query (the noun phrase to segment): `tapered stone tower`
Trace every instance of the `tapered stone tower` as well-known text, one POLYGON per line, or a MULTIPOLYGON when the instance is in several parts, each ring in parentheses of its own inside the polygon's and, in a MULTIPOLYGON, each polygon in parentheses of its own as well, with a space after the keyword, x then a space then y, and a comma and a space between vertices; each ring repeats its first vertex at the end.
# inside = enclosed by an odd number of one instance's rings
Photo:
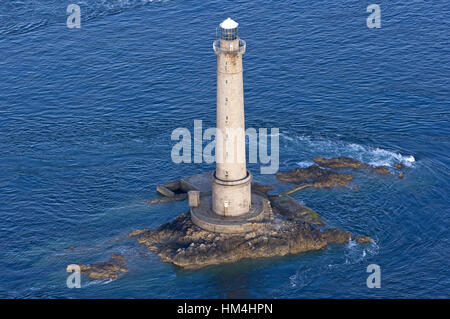
POLYGON ((246 49, 246 43, 238 37, 238 23, 229 18, 220 24, 220 35, 213 45, 213 49, 217 56, 217 107, 216 152, 216 171, 193 176, 180 182, 181 187, 188 190, 191 219, 198 226, 208 231, 228 233, 240 233, 252 231, 265 227, 272 217, 271 209, 269 201, 261 195, 251 193, 252 174, 246 168, 246 153, 242 57, 246 49))
POLYGON ((251 182, 252 176, 246 167, 245 126, 244 109, 243 76, 242 56, 245 52, 246 46, 245 42, 238 37, 238 23, 229 18, 220 24, 220 38, 215 41, 213 47, 217 57, 217 119, 216 150, 216 167, 212 187, 212 207, 215 214, 226 216, 238 216, 249 212, 251 205, 251 182))

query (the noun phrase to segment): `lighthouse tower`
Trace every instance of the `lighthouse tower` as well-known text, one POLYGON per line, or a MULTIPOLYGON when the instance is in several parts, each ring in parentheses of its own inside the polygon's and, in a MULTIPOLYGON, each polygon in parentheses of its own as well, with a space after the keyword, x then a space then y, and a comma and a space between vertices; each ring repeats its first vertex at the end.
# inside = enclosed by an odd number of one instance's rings
POLYGON ((251 192, 252 174, 247 170, 246 163, 245 122, 244 113, 243 78, 242 57, 246 49, 246 43, 238 37, 238 23, 229 18, 220 24, 220 36, 213 44, 213 49, 217 56, 217 90, 216 167, 215 171, 202 173, 180 181, 180 185, 188 189, 189 205, 192 222, 201 228, 212 232, 231 233, 242 233, 256 230, 267 226, 273 219, 272 211, 269 200, 260 194, 251 192))
POLYGON ((245 52, 246 46, 245 42, 238 37, 238 23, 229 18, 220 24, 220 37, 213 44, 214 51, 217 56, 217 114, 216 155, 216 169, 213 176, 212 191, 212 209, 216 214, 224 216, 238 216, 249 213, 251 206, 251 184, 252 176, 246 167, 245 127, 244 108, 243 77, 242 56, 245 52))

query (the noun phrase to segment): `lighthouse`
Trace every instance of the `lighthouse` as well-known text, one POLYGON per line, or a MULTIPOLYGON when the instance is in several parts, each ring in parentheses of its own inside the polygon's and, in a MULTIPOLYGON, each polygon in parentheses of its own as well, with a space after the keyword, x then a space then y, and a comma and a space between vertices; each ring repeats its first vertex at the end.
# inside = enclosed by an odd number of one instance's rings
POLYGON ((217 78, 216 151, 216 168, 212 182, 212 209, 216 214, 224 216, 236 216, 247 214, 251 207, 251 184, 252 176, 246 167, 245 127, 244 106, 243 75, 243 68, 242 57, 246 49, 246 43, 238 36, 238 23, 229 18, 220 23, 219 36, 212 46, 217 57, 217 78))
POLYGON ((251 185, 252 181, 252 174, 247 170, 246 161, 244 102, 242 57, 246 49, 246 43, 238 36, 238 23, 229 18, 220 23, 218 37, 213 43, 213 49, 217 57, 217 67, 216 136, 216 169, 181 180, 177 185, 188 190, 190 212, 192 222, 201 228, 212 232, 231 233, 240 233, 254 231, 267 226, 273 218, 270 203, 267 198, 257 193, 252 193, 251 185))

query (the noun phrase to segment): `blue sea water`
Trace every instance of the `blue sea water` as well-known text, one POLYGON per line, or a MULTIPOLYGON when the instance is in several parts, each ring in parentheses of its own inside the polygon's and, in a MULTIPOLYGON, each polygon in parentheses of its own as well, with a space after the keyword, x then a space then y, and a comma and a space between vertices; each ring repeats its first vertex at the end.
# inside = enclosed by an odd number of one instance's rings
MULTIPOLYGON (((0 7, 0 298, 220 298, 450 298, 450 212, 449 205, 450 173, 450 7, 448 1, 380 1, 382 28, 369 30, 366 25, 368 1, 345 0, 327 1, 282 0, 256 1, 41 0, 23 1, 1 1, 0 7), (186 202, 150 206, 145 201, 154 198, 156 184, 213 168, 207 164, 174 164, 171 159, 171 132, 178 127, 192 128, 194 119, 203 120, 204 127, 215 126, 215 56, 211 48, 218 23, 229 16, 240 22, 240 36, 248 42, 244 60, 246 123, 248 127, 280 127, 280 171, 310 164, 314 156, 351 156, 375 166, 386 165, 392 172, 395 161, 405 164, 404 179, 357 171, 349 188, 307 189, 295 194, 295 198, 320 213, 328 225, 373 237, 374 244, 331 245, 322 251, 277 258, 258 259, 188 271, 160 261, 156 256, 142 257, 143 248, 125 234, 137 228, 154 228, 188 210, 186 202), (66 288, 67 264, 106 261, 112 253, 123 253, 130 271, 115 280, 93 281, 83 277, 81 290, 66 288), (66 6, 72 2, 79 4, 82 11, 82 29, 66 28, 66 6), (366 266, 377 263, 381 268, 381 289, 371 289, 366 287, 366 266)), ((274 175, 259 175, 259 165, 251 164, 256 181, 274 183, 274 175)))

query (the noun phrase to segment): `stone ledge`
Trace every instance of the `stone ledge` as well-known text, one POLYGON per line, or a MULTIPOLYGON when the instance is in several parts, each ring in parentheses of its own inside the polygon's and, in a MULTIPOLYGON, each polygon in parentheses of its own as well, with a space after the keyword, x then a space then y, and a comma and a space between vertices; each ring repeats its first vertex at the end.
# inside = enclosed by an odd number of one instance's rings
POLYGON ((199 207, 190 207, 190 211, 193 223, 203 229, 214 232, 227 233, 240 233, 254 231, 260 228, 266 227, 271 215, 269 210, 271 205, 266 204, 267 200, 260 196, 252 193, 252 205, 249 213, 241 216, 232 216, 228 217, 215 214, 211 208, 211 197, 207 196, 201 197, 199 207))

